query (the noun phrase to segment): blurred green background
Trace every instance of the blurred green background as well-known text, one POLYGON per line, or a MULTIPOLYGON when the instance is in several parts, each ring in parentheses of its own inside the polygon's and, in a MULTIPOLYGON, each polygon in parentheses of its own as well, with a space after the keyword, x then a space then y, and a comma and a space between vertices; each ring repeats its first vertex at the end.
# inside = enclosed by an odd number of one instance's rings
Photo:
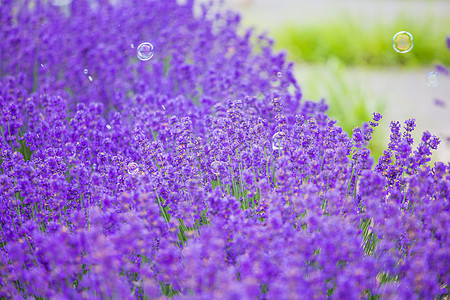
POLYGON ((370 144, 371 153, 377 160, 389 142, 389 124, 392 119, 403 123, 408 118, 416 118, 417 128, 413 135, 417 144, 424 130, 428 130, 441 138, 442 142, 438 150, 432 156, 433 161, 450 161, 450 145, 447 139, 450 137, 450 79, 441 75, 439 85, 432 88, 426 85, 426 74, 435 70, 435 65, 439 64, 450 67, 450 52, 446 46, 446 37, 450 35, 450 1, 374 0, 226 0, 226 6, 241 13, 244 25, 255 27, 258 33, 266 31, 275 41, 275 49, 287 51, 289 60, 296 62, 296 77, 303 91, 304 98, 317 101, 324 97, 330 107, 329 115, 337 120, 339 125, 350 135, 354 127, 370 120, 373 112, 383 113, 383 119, 370 144), (414 47, 410 52, 402 54, 395 52, 392 46, 392 38, 398 31, 408 31, 414 36, 414 47), (440 108, 434 104, 436 98, 444 102, 448 106, 440 108))

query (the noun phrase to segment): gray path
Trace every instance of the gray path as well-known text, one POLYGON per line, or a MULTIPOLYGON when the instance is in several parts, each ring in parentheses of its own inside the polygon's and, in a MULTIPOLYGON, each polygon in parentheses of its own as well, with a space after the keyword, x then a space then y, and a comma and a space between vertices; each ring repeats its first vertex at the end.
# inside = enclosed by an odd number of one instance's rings
MULTIPOLYGON (((374 101, 383 101, 387 104, 379 129, 385 132, 385 145, 387 145, 389 137, 389 124, 392 119, 402 122, 410 118, 415 118, 417 126, 413 136, 416 141, 420 140, 422 132, 427 130, 440 137, 442 141, 440 147, 433 155, 433 161, 450 161, 450 141, 446 140, 450 137, 450 77, 441 76, 439 85, 435 87, 426 86, 425 75, 431 70, 425 69, 406 70, 392 69, 383 69, 379 70, 350 68, 346 71, 346 77, 364 89, 364 93, 367 97, 368 107, 376 107, 374 101), (446 107, 441 107, 433 103, 436 98, 446 102, 446 107)), ((302 65, 296 67, 296 77, 304 90, 304 94, 308 94, 307 85, 301 82, 307 82, 307 77, 323 73, 325 79, 328 71, 325 66, 308 66, 302 65)), ((329 94, 324 87, 322 96, 326 98, 329 94)))

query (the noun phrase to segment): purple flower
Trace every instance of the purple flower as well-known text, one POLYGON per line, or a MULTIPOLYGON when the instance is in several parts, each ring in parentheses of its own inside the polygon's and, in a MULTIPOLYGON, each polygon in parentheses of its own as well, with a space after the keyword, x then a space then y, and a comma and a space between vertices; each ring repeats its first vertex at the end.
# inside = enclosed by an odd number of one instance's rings
POLYGON ((433 102, 436 106, 442 107, 445 108, 446 106, 446 102, 442 100, 435 98, 433 102))
POLYGON ((445 293, 442 288, 448 280, 446 233, 450 164, 429 165, 430 156, 441 141, 426 131, 416 148, 413 141, 414 119, 391 123, 390 143, 376 165, 367 146, 382 116, 375 112, 371 121, 355 128, 351 138, 326 113, 326 101, 302 101, 302 92, 293 75, 293 64, 272 49, 273 41, 262 34, 253 45, 253 30, 241 31, 239 14, 220 10, 214 14, 212 4, 203 4, 194 12, 194 0, 179 6, 175 1, 145 1, 136 6, 126 2, 97 5, 80 0, 62 8, 39 0, 33 6, 7 1, 0 6, 0 33, 4 41, 0 46, 0 232, 0 298, 106 298, 137 299, 162 297, 206 299, 339 298, 387 297, 408 298, 436 298, 445 293), (152 42, 154 54, 148 61, 138 60, 136 50, 129 45, 152 42))
POLYGON ((447 68, 442 65, 438 64, 435 67, 436 71, 440 74, 443 75, 448 76, 449 72, 447 68))

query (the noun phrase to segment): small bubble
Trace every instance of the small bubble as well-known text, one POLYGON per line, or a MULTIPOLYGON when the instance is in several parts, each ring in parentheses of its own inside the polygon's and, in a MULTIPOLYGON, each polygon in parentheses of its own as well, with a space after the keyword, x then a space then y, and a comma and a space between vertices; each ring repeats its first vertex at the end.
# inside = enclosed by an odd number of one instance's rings
POLYGON ((132 175, 136 175, 139 171, 139 167, 137 163, 133 162, 132 162, 128 164, 128 174, 132 175))
POLYGON ((84 71, 83 71, 86 76, 88 73, 88 69, 84 69, 84 71))
POLYGON ((219 166, 220 168, 221 163, 218 161, 214 161, 211 165, 211 172, 216 175, 218 176, 220 173, 219 166))
POLYGON ((131 43, 130 46, 133 50, 134 49, 134 45, 135 44, 131 43))
POLYGON ((44 68, 44 64, 40 64, 41 67, 44 68))
POLYGON ((410 51, 413 48, 414 44, 414 39, 411 33, 405 31, 401 31, 401 32, 396 33, 393 38, 393 47, 396 52, 401 53, 406 53, 410 51))
POLYGON ((108 124, 106 125, 107 129, 111 130, 109 129, 113 128, 108 124))
POLYGON ((164 110, 166 109, 164 105, 161 105, 164 110))
POLYGON ((272 149, 275 151, 279 149, 283 149, 282 143, 284 143, 286 139, 286 134, 283 132, 278 132, 274 134, 272 138, 272 149))
POLYGON ((92 83, 93 79, 91 76, 88 76, 88 78, 92 83))
POLYGON ((431 87, 434 87, 438 85, 439 83, 439 73, 432 71, 434 72, 429 72, 426 76, 426 84, 431 87))
POLYGON ((278 78, 281 78, 283 76, 282 72, 278 72, 277 75, 278 78))
POLYGON ((141 43, 137 48, 137 55, 139 59, 143 61, 147 61, 151 59, 152 58, 154 54, 153 50, 153 46, 151 43, 145 42, 143 43, 141 43))

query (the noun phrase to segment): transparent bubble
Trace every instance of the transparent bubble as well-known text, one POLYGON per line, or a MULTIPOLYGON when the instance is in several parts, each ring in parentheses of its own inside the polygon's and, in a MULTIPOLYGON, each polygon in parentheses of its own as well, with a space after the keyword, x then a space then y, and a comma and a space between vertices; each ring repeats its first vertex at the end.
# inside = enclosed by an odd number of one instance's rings
POLYGON ((88 76, 88 78, 92 83, 93 79, 91 76, 88 76))
POLYGON ((137 48, 137 55, 139 59, 143 61, 147 61, 151 59, 152 58, 154 54, 153 50, 153 46, 151 43, 145 42, 146 43, 141 43, 137 48))
POLYGON ((438 85, 439 83, 439 73, 432 71, 434 72, 429 72, 426 76, 426 84, 431 87, 434 87, 438 85))
POLYGON ((285 142, 286 138, 286 134, 283 132, 278 132, 274 134, 272 138, 272 149, 275 151, 283 148, 283 145, 281 145, 285 142))
POLYGON ((137 163, 133 162, 132 162, 128 164, 128 174, 132 175, 136 175, 139 171, 139 167, 137 163))
POLYGON ((164 105, 161 105, 164 110, 166 109, 164 105))
POLYGON ((84 69, 84 74, 87 75, 88 73, 88 69, 84 69))
POLYGON ((107 129, 111 130, 109 129, 113 128, 108 124, 106 125, 107 129))
POLYGON ((405 31, 401 31, 401 32, 396 33, 393 38, 393 47, 396 52, 401 53, 406 53, 410 51, 413 48, 414 44, 414 39, 411 33, 405 31))
POLYGON ((278 72, 277 75, 278 78, 281 78, 283 76, 282 72, 278 72))
POLYGON ((44 64, 40 64, 41 67, 44 68, 44 64))
POLYGON ((221 163, 218 161, 214 161, 211 165, 211 172, 216 175, 218 176, 220 173, 219 166, 220 168, 221 163))
POLYGON ((130 46, 133 50, 134 49, 134 45, 135 44, 131 43, 130 46))

